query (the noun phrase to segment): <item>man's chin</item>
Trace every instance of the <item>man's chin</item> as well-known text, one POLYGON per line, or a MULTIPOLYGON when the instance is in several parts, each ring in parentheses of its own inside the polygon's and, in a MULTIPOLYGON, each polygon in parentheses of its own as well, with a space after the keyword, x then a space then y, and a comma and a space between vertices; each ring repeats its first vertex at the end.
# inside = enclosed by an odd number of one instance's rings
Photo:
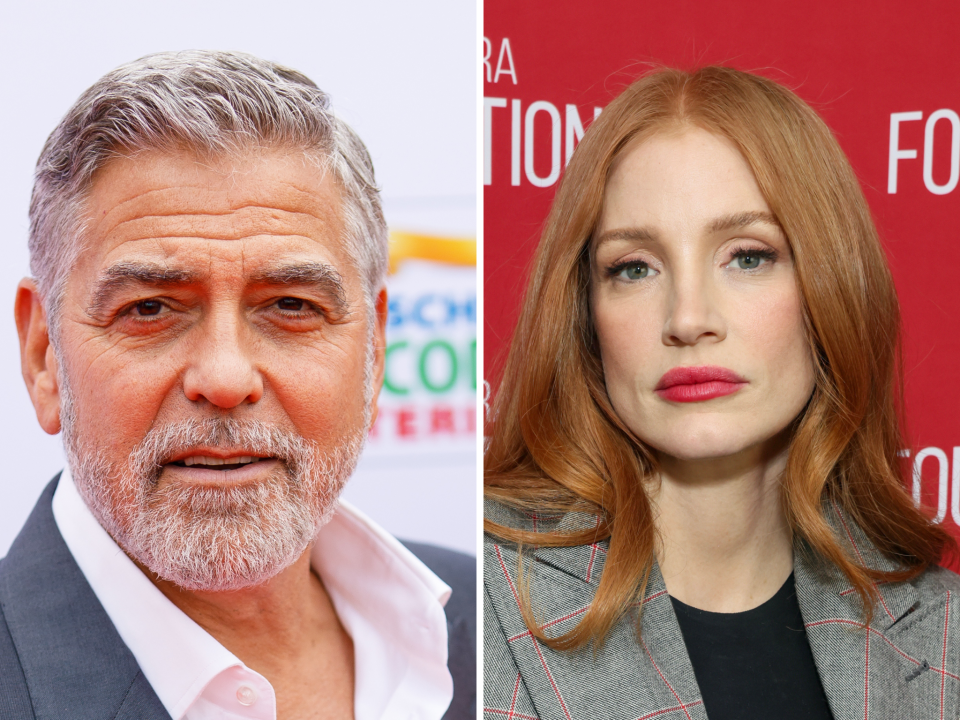
POLYGON ((129 529, 118 541, 129 554, 159 577, 186 589, 211 592, 240 590, 267 582, 298 559, 308 547, 319 529, 331 515, 341 488, 337 482, 316 487, 304 487, 292 481, 274 468, 261 482, 193 482, 172 473, 152 491, 146 502, 125 526, 129 529))
POLYGON ((240 590, 265 583, 296 561, 307 549, 325 517, 314 518, 309 511, 252 519, 247 512, 239 515, 221 514, 200 520, 167 515, 165 522, 148 518, 134 523, 132 535, 120 543, 134 558, 158 577, 186 589, 211 592, 240 590))
POLYGON ((284 561, 271 565, 260 565, 254 568, 248 567, 236 567, 229 563, 223 563, 222 559, 200 558, 204 564, 201 569, 194 565, 161 566, 156 568, 141 565, 141 569, 149 570, 148 575, 156 579, 170 583, 183 590, 205 593, 222 593, 244 591, 267 583, 300 558, 302 552, 284 561))

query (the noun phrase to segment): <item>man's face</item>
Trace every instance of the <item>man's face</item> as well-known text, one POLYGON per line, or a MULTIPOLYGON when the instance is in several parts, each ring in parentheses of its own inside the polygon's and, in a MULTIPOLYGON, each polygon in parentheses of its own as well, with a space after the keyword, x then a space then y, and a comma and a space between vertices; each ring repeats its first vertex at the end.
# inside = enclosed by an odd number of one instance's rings
POLYGON ((220 589, 258 582, 296 559, 310 537, 275 538, 271 552, 295 556, 263 561, 231 555, 272 532, 311 536, 351 470, 370 424, 383 367, 385 294, 377 298, 377 314, 368 313, 359 270, 345 251, 340 196, 334 181, 294 153, 266 152, 231 161, 204 164, 191 155, 147 153, 112 161, 94 178, 86 213, 86 248, 69 276, 58 332, 59 387, 45 402, 58 404, 78 486, 105 525, 130 553, 158 574, 183 584, 220 589), (167 568, 162 556, 183 554, 183 548, 157 549, 195 531, 199 522, 207 534, 192 551, 235 567, 207 578, 201 569, 167 568))

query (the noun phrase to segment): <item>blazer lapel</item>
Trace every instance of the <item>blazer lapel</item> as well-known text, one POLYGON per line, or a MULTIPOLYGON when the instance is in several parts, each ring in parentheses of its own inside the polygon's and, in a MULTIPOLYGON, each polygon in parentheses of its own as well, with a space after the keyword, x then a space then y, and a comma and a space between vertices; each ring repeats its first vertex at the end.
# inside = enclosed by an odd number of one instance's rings
POLYGON ((123 642, 74 560, 56 526, 51 504, 58 477, 47 487, 3 562, 0 574, 0 603, 21 663, 37 720, 98 720, 115 719, 169 720, 169 715, 142 674, 135 659, 123 642))
MULTIPOLYGON (((897 720, 956 716, 955 667, 960 660, 959 644, 949 633, 958 609, 951 609, 951 594, 940 587, 936 569, 911 582, 879 584, 878 599, 869 628, 863 626, 858 596, 838 569, 821 559, 800 539, 793 552, 796 591, 813 657, 835 720, 897 720)), ((575 652, 554 652, 529 636, 518 609, 517 553, 509 545, 495 545, 494 563, 487 559, 483 565, 490 598, 517 669, 540 718, 616 720, 627 718, 706 720, 706 714, 681 632, 658 567, 654 565, 642 605, 642 635, 638 643, 634 612, 622 618, 600 649, 588 648, 575 652)), ((606 542, 567 548, 538 548, 524 562, 536 619, 557 635, 572 628, 592 602, 606 556, 606 542)), ((823 508, 840 542, 864 566, 886 570, 896 567, 874 548, 864 533, 834 504, 823 508)), ((499 521, 512 526, 551 523, 558 529, 581 527, 592 518, 565 516, 560 520, 505 517, 499 521)))
POLYGON ((643 602, 641 644, 649 662, 646 668, 646 686, 654 691, 657 705, 672 708, 675 715, 668 716, 707 720, 701 695, 673 605, 667 592, 658 564, 654 562, 643 602))
MULTIPOLYGON (((534 639, 526 628, 518 609, 519 587, 517 553, 510 545, 494 545, 492 555, 483 564, 491 601, 515 663, 540 718, 564 720, 622 720, 626 718, 655 717, 659 720, 706 720, 702 702, 678 624, 658 569, 654 568, 645 595, 642 613, 642 640, 638 643, 636 609, 620 619, 601 648, 589 646, 576 651, 554 651, 534 639)), ((537 548, 524 561, 524 581, 528 583, 536 619, 550 634, 559 635, 573 628, 593 601, 606 558, 607 542, 560 548, 537 548)), ((502 510, 488 507, 487 516, 512 526, 550 523, 552 529, 567 531, 597 522, 592 516, 569 514, 561 518, 501 517, 502 510)))
MULTIPOLYGON (((944 642, 948 609, 946 596, 941 595, 938 600, 924 602, 922 593, 910 582, 880 584, 877 588, 879 596, 869 628, 865 628, 858 596, 839 569, 821 560, 803 542, 798 542, 795 560, 797 594, 809 641, 824 689, 836 720, 868 720, 940 717, 942 684, 944 679, 940 649, 944 642)), ((885 570, 895 569, 894 563, 877 551, 863 532, 833 503, 824 508, 838 538, 849 553, 865 566, 885 570)))

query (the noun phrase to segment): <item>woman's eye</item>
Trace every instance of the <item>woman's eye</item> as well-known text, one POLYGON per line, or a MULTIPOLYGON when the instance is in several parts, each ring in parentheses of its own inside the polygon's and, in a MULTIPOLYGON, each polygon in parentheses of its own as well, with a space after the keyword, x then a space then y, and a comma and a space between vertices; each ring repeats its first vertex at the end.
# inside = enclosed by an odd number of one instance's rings
POLYGON ((614 268, 614 275, 626 280, 639 280, 654 276, 658 273, 646 263, 642 262, 632 262, 614 268))
POLYGON ((155 316, 161 313, 163 309, 163 303, 157 300, 146 300, 136 303, 133 309, 140 316, 155 316))
POLYGON ((277 307, 282 310, 293 312, 299 312, 303 310, 306 304, 303 300, 297 298, 285 297, 277 301, 277 307))
POLYGON ((741 251, 736 254, 730 264, 734 269, 747 270, 752 270, 761 266, 772 259, 772 253, 764 251, 741 251))

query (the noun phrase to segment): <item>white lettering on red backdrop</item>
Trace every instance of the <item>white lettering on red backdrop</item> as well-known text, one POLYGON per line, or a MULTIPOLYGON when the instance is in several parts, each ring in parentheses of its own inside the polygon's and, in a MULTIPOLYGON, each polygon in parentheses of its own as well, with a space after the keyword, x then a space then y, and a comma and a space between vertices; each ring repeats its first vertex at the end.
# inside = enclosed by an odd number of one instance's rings
MULTIPOLYGON (((928 191, 936 195, 945 195, 956 189, 960 176, 960 116, 952 109, 939 109, 928 116, 924 129, 922 172, 923 182, 928 191), (945 183, 937 183, 934 178, 934 163, 936 159, 949 157, 949 174, 945 183), (950 133, 949 143, 943 143, 942 134, 938 145, 936 135, 940 120, 948 121, 950 133)), ((918 148, 905 148, 900 146, 900 132, 902 123, 921 121, 923 117, 923 111, 891 112, 889 144, 888 194, 897 194, 899 164, 901 160, 915 160, 918 156, 918 148)))
MULTIPOLYGON (((505 113, 494 113, 499 108, 510 108, 510 186, 521 186, 522 176, 534 187, 549 187, 555 184, 584 133, 584 123, 577 104, 565 103, 562 115, 558 104, 545 100, 534 100, 524 108, 520 99, 501 97, 484 97, 484 185, 491 185, 494 181, 494 170, 492 160, 494 153, 494 121, 503 122, 505 113)), ((484 36, 484 70, 486 82, 497 85, 503 76, 510 77, 511 85, 518 85, 517 73, 509 38, 501 39, 496 64, 492 62, 494 43, 484 36)), ((599 115, 603 108, 594 106, 592 120, 599 115)))
MULTIPOLYGON (((945 450, 935 446, 924 448, 918 451, 912 462, 912 493, 915 504, 937 508, 936 522, 941 522, 947 517, 948 495, 949 490, 950 515, 954 523, 960 527, 960 447, 952 447, 952 465, 945 450), (924 484, 922 474, 925 466, 931 466, 930 459, 936 462, 935 493, 928 482, 924 484)), ((904 450, 899 454, 906 458, 910 458, 910 450, 904 450)))

